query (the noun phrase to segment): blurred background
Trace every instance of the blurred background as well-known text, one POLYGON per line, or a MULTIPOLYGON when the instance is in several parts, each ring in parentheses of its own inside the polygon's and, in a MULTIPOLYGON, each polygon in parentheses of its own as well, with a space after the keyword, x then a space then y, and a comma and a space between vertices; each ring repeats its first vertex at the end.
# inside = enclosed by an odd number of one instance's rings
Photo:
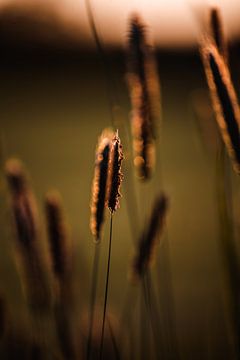
MULTIPOLYGON (((162 112, 161 136, 157 146, 157 166, 153 179, 147 184, 140 184, 134 174, 131 161, 131 145, 126 134, 122 134, 123 149, 126 157, 123 167, 124 178, 122 190, 121 207, 114 216, 113 241, 109 296, 109 309, 117 319, 122 311, 128 286, 128 274, 134 249, 132 231, 134 221, 134 237, 137 238, 150 211, 152 202, 160 191, 165 190, 171 200, 167 230, 158 251, 158 259, 154 269, 155 284, 159 297, 164 330, 165 314, 170 311, 181 359, 234 359, 228 303, 225 298, 228 291, 219 245, 219 224, 216 200, 215 176, 217 147, 219 135, 212 112, 205 78, 198 50, 199 33, 204 29, 206 16, 210 5, 218 5, 222 13, 226 33, 229 41, 230 63, 233 81, 238 95, 240 87, 240 4, 239 0, 205 1, 171 0, 167 1, 147 0, 92 0, 91 3, 96 24, 108 62, 111 76, 111 90, 117 100, 115 116, 129 135, 129 122, 130 104, 126 81, 126 63, 125 50, 128 32, 128 17, 133 12, 139 12, 146 23, 149 36, 155 45, 161 90, 162 112), (133 177, 136 204, 133 200, 128 178, 133 177), (173 303, 169 304, 165 292, 170 286, 173 303)), ((109 104, 104 71, 91 31, 84 1, 70 0, 0 0, 0 118, 1 152, 0 232, 1 238, 0 273, 0 288, 9 305, 15 323, 21 323, 25 306, 14 260, 13 234, 9 218, 8 199, 3 170, 6 159, 15 156, 21 159, 29 171, 38 202, 43 226, 43 238, 46 238, 43 198, 48 189, 57 188, 62 195, 74 246, 74 272, 76 299, 76 320, 80 324, 88 307, 93 249, 93 241, 89 228, 91 190, 97 139, 104 128, 111 126, 109 104)), ((232 207, 236 245, 239 237, 239 180, 229 166, 232 189, 232 207)), ((99 307, 103 303, 109 223, 107 218, 102 243, 98 299, 99 307)), ((134 287, 132 296, 137 298, 138 288, 134 287)))

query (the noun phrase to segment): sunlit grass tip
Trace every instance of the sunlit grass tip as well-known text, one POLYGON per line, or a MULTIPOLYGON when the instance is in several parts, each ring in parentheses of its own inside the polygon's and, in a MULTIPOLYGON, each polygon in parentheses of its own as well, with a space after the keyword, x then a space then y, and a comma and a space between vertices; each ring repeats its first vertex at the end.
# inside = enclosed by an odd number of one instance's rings
POLYGON ((228 153, 232 161, 233 167, 236 172, 240 175, 240 138, 239 134, 240 120, 240 111, 238 101, 231 78, 228 66, 220 54, 215 46, 205 39, 201 45, 201 52, 211 98, 215 114, 222 138, 224 142, 228 153))
POLYGON ((153 47, 150 43, 147 34, 146 27, 138 14, 133 14, 129 20, 129 27, 127 53, 127 77, 131 103, 131 118, 133 141, 134 162, 139 178, 143 180, 147 180, 151 177, 155 163, 155 140, 157 136, 157 129, 160 122, 160 90, 155 59, 154 54, 153 47))
POLYGON ((228 53, 227 44, 224 31, 222 15, 220 9, 217 7, 211 7, 210 10, 209 15, 209 19, 210 35, 216 46, 219 52, 227 62, 228 59, 228 53))

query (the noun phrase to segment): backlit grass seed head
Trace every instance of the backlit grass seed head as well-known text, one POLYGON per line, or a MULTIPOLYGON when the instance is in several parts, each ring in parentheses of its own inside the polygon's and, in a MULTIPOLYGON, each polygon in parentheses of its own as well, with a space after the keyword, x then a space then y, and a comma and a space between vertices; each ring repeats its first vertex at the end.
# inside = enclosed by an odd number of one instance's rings
POLYGON ((30 185, 26 171, 20 161, 12 159, 6 162, 5 172, 10 192, 10 198, 16 236, 16 250, 15 254, 17 262, 24 294, 25 294, 28 304, 33 310, 42 310, 46 311, 50 306, 52 299, 52 295, 48 275, 47 264, 40 243, 40 228, 36 201, 30 185))
POLYGON ((157 131, 161 116, 160 97, 160 89, 156 62, 153 44, 150 44, 149 38, 144 24, 139 15, 133 14, 129 20, 129 29, 127 53, 127 76, 131 101, 133 109, 140 111, 144 110, 143 113, 144 117, 149 124, 149 128, 151 132, 151 136, 155 139, 157 137, 158 129, 157 131))
POLYGON ((155 201, 152 210, 148 226, 144 231, 140 239, 138 249, 133 261, 132 276, 133 280, 141 277, 154 260, 154 256, 157 244, 159 243, 160 237, 164 229, 169 202, 165 194, 161 194, 155 201))
POLYGON ((119 207, 119 199, 121 196, 120 192, 120 188, 123 177, 122 173, 121 168, 123 157, 122 147, 120 139, 118 135, 118 132, 116 132, 113 139, 112 139, 110 155, 109 164, 109 174, 108 197, 108 207, 111 213, 115 212, 119 207))
POLYGON ((134 164, 136 168, 138 176, 141 180, 146 180, 150 178, 153 172, 155 165, 155 143, 151 135, 150 137, 148 124, 137 114, 133 114, 132 119, 133 146, 134 156, 134 164))
POLYGON ((129 29, 128 52, 128 73, 137 75, 141 79, 145 79, 145 60, 147 48, 146 43, 146 35, 145 26, 140 18, 137 14, 133 14, 129 21, 129 29))
POLYGON ((154 151, 156 135, 156 126, 159 122, 160 116, 160 93, 155 61, 153 53, 153 49, 148 43, 146 39, 146 32, 145 27, 139 17, 139 16, 135 15, 130 18, 128 48, 127 52, 128 60, 128 82, 132 109, 131 116, 133 140, 134 159, 134 163, 137 167, 138 176, 142 179, 148 179, 152 173, 154 165, 154 151))
POLYGON ((219 52, 227 62, 228 58, 228 50, 223 28, 223 23, 221 14, 220 10, 216 7, 214 7, 210 9, 210 17, 209 21, 210 29, 210 34, 219 52))
POLYGON ((37 207, 36 204, 35 199, 28 183, 28 177, 26 172, 21 162, 15 159, 10 159, 12 160, 7 161, 5 169, 6 178, 9 186, 11 198, 11 204, 16 230, 16 237, 20 244, 27 246, 36 240, 38 231, 37 207))
POLYGON ((25 169, 22 163, 17 159, 11 159, 7 161, 5 168, 5 172, 9 187, 11 191, 15 196, 20 195, 27 191, 27 189, 28 177, 25 169))
POLYGON ((69 250, 68 232, 67 231, 66 224, 63 213, 61 195, 56 191, 52 191, 47 194, 45 200, 45 205, 47 221, 48 235, 50 246, 51 254, 53 269, 55 276, 60 279, 65 278, 67 275, 71 266, 71 262, 69 250))
POLYGON ((232 161, 234 170, 240 175, 240 138, 239 134, 240 120, 240 111, 237 98, 231 79, 228 67, 224 60, 214 45, 202 43, 202 56, 207 80, 214 110, 216 118, 221 134, 229 155, 232 161))
POLYGON ((101 232, 102 226, 104 219, 104 215, 107 192, 108 177, 109 171, 109 160, 111 147, 111 143, 114 136, 113 132, 109 130, 105 130, 100 137, 99 140, 96 152, 96 158, 94 176, 92 190, 91 212, 91 216, 90 225, 91 231, 96 240, 99 241, 101 236, 101 232))

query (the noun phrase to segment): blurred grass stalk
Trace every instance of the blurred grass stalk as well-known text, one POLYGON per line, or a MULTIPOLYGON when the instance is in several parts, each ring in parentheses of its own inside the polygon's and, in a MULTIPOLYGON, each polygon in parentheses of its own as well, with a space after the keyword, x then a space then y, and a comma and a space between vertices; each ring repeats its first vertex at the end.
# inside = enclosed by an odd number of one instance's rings
POLYGON ((223 26, 220 11, 216 8, 212 8, 209 13, 210 17, 209 22, 210 37, 204 37, 202 45, 202 56, 213 107, 222 138, 217 151, 216 170, 216 185, 217 201, 219 221, 219 238, 223 261, 226 273, 226 281, 229 286, 230 294, 231 320, 234 330, 234 343, 238 359, 240 355, 240 295, 239 291, 240 283, 240 272, 239 261, 234 240, 234 234, 232 214, 231 183, 230 169, 226 157, 226 149, 231 159, 234 169, 239 175, 240 169, 240 136, 239 132, 240 120, 240 115, 239 106, 232 82, 230 76, 230 71, 228 67, 228 54, 227 45, 224 36, 223 26))
POLYGON ((45 208, 50 249, 52 268, 55 280, 55 296, 54 313, 59 346, 65 359, 76 360, 79 355, 79 345, 77 345, 76 332, 76 326, 77 322, 74 319, 73 285, 72 273, 73 267, 72 261, 73 255, 72 243, 69 238, 66 221, 63 212, 61 196, 57 191, 52 191, 47 194, 45 200, 45 208))
POLYGON ((53 295, 50 280, 51 279, 48 264, 40 242, 40 228, 36 201, 28 180, 27 174, 21 162, 15 159, 7 160, 5 171, 6 178, 9 186, 10 196, 10 204, 15 234, 15 245, 14 250, 21 282, 28 307, 33 334, 35 340, 43 349, 46 359, 51 357, 51 348, 53 341, 53 326, 51 317, 53 301, 53 295))

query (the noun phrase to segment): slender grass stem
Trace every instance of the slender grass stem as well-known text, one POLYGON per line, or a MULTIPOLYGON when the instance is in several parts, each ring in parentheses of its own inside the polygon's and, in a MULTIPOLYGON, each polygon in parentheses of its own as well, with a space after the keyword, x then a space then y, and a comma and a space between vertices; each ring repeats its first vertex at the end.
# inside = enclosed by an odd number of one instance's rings
POLYGON ((111 76, 109 68, 109 64, 108 64, 104 49, 101 42, 100 37, 98 33, 97 28, 92 9, 90 0, 85 0, 86 9, 87 11, 87 15, 92 33, 93 35, 96 46, 102 65, 104 73, 105 79, 105 87, 106 93, 109 103, 109 107, 111 122, 113 126, 115 122, 114 119, 114 113, 113 108, 114 110, 115 99, 113 98, 114 94, 114 91, 112 91, 111 76))
POLYGON ((158 354, 160 353, 159 346, 159 341, 160 341, 156 323, 157 320, 157 323, 159 318, 157 312, 157 307, 154 306, 154 310, 153 308, 152 299, 152 295, 153 295, 150 291, 149 285, 150 273, 146 273, 142 279, 143 285, 145 302, 147 311, 149 316, 149 321, 153 336, 155 351, 156 358, 158 358, 158 354))
POLYGON ((108 316, 107 319, 109 329, 112 342, 113 346, 116 359, 119 360, 121 359, 120 354, 120 353, 116 337, 114 333, 114 331, 110 320, 108 316))
POLYGON ((135 358, 135 349, 134 345, 135 341, 134 334, 136 326, 135 327, 134 321, 136 316, 136 312, 138 299, 140 294, 132 285, 133 284, 128 284, 126 291, 125 298, 121 313, 120 324, 120 329, 119 342, 121 345, 121 349, 124 349, 125 352, 127 347, 131 344, 129 351, 129 358, 132 360, 135 358), (128 328, 128 332, 124 331, 128 328))
POLYGON ((226 175, 225 152, 225 148, 223 143, 221 143, 218 155, 216 173, 217 200, 218 204, 220 231, 220 235, 219 239, 226 273, 226 280, 229 285, 231 308, 232 323, 234 327, 235 335, 235 345, 238 358, 240 358, 240 343, 239 339, 240 329, 240 317, 239 310, 240 312, 239 301, 239 290, 240 268, 234 241, 233 225, 228 208, 228 202, 226 188, 226 175))
POLYGON ((96 298, 97 289, 98 277, 99 260, 100 256, 100 243, 96 243, 95 245, 94 252, 94 257, 92 273, 91 293, 90 298, 89 320, 89 328, 87 344, 87 360, 91 359, 91 353, 92 333, 94 321, 94 313, 96 298))
POLYGON ((148 325, 149 325, 146 321, 146 316, 148 312, 145 293, 144 278, 142 278, 141 285, 142 285, 140 289, 141 291, 140 304, 140 320, 139 327, 140 331, 139 336, 140 337, 139 358, 142 360, 144 360, 149 352, 149 330, 148 325))
MULTIPOLYGON (((178 339, 177 341, 176 324, 175 301, 174 297, 173 284, 171 263, 170 254, 170 245, 168 231, 166 230, 165 238, 161 250, 161 263, 164 267, 162 268, 158 267, 158 283, 159 297, 161 297, 160 305, 161 319, 162 322, 161 327, 161 334, 163 337, 163 342, 165 350, 170 354, 175 354, 175 359, 179 359, 178 339)), ((154 291, 153 284, 151 284, 151 279, 149 279, 150 283, 150 290, 154 291)), ((160 261, 158 261, 159 266, 160 261)))
POLYGON ((100 350, 100 354, 99 359, 102 360, 103 358, 103 351, 104 337, 105 327, 106 311, 107 307, 108 291, 109 280, 110 268, 111 253, 112 237, 112 232, 113 216, 111 212, 110 219, 110 227, 109 244, 108 259, 107 270, 106 281, 105 292, 104 305, 103 318, 101 335, 100 350))

